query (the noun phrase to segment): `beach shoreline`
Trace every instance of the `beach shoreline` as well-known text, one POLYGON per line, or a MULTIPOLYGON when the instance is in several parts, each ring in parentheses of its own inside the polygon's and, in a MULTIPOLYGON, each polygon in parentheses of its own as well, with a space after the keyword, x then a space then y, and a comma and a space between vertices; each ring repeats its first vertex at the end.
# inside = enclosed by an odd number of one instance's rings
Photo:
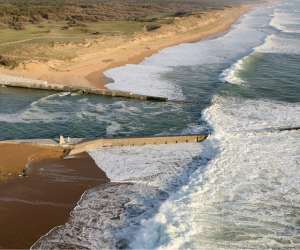
POLYGON ((105 89, 108 81, 105 75, 105 71, 128 64, 137 64, 141 62, 146 58, 165 48, 175 46, 184 43, 190 43, 199 41, 214 36, 221 34, 229 30, 232 25, 244 14, 251 9, 251 5, 241 5, 239 6, 227 7, 223 9, 212 10, 205 12, 185 17, 180 17, 176 18, 173 24, 163 25, 160 29, 149 32, 140 32, 130 36, 109 36, 94 40, 87 40, 88 47, 77 45, 78 56, 70 61, 64 61, 50 60, 46 62, 40 61, 32 61, 24 62, 14 69, 9 69, 0 67, 0 74, 45 81, 52 84, 57 84, 65 86, 74 86, 99 89, 105 89))
MULTIPOLYGON (((0 228, 0 248, 9 249, 20 249, 29 248, 40 237, 45 234, 51 229, 67 222, 70 214, 85 190, 108 183, 109 181, 104 172, 99 168, 91 157, 86 153, 81 154, 68 158, 63 158, 57 154, 57 150, 49 148, 47 153, 49 157, 37 159, 27 164, 26 173, 22 176, 12 177, 0 182, 0 221, 7 226, 0 228)), ((30 146, 26 153, 30 155, 40 149, 40 146, 30 146)), ((18 145, 10 145, 16 149, 18 145)), ((25 144, 20 146, 26 148, 25 144)))
POLYGON ((63 158, 64 154, 63 148, 56 146, 46 146, 39 144, 33 145, 35 144, 16 143, 4 142, 6 143, 1 142, 0 145, 1 156, 0 159, 0 181, 7 181, 18 176, 22 177, 26 177, 26 170, 27 166, 34 162, 40 161, 46 159, 58 159, 63 158))
MULTIPOLYGON (((173 31, 163 30, 169 27, 162 27, 161 30, 146 34, 139 34, 135 37, 130 39, 124 44, 121 39, 116 42, 120 43, 117 47, 108 49, 101 52, 95 52, 95 48, 91 48, 92 52, 78 57, 72 65, 64 66, 59 63, 55 66, 64 68, 61 72, 54 69, 53 62, 31 62, 13 70, 0 69, 0 74, 4 74, 34 79, 42 80, 68 86, 71 85, 104 89, 107 82, 104 75, 106 70, 124 65, 130 63, 135 64, 139 63, 148 57, 167 47, 175 46, 179 44, 196 42, 205 39, 221 34, 229 30, 232 25, 244 14, 250 10, 251 6, 247 5, 243 5, 238 7, 227 8, 224 10, 213 10, 208 14, 212 19, 203 26, 204 21, 200 22, 198 29, 188 29, 177 33, 173 31), (103 60, 99 64, 99 57, 103 60)), ((32 186, 37 186, 41 184, 42 179, 38 180, 39 174, 37 171, 45 166, 56 166, 58 161, 60 165, 70 166, 69 163, 61 163, 66 160, 61 159, 61 151, 58 158, 55 152, 55 159, 52 158, 53 149, 49 149, 50 154, 38 161, 33 167, 37 170, 31 179, 19 177, 9 178, 0 183, 3 187, 2 190, 9 190, 4 186, 14 188, 17 186, 21 187, 23 182, 27 182, 28 187, 33 190, 32 186)), ((75 166, 80 173, 87 174, 89 178, 91 173, 97 170, 101 181, 96 181, 97 185, 109 182, 104 172, 89 159, 88 160, 86 154, 83 158, 77 157, 75 166), (85 164, 89 160, 89 165, 93 167, 92 172, 80 167, 85 164)), ((63 214, 59 213, 58 219, 50 228, 47 224, 48 229, 57 225, 59 225, 58 220, 61 224, 66 222, 70 212, 76 204, 82 193, 90 188, 94 185, 87 184, 79 187, 74 191, 73 200, 69 202, 69 206, 65 206, 63 214)), ((28 247, 32 243, 32 234, 28 236, 31 240, 29 245, 28 239, 24 239, 16 240, 7 234, 15 231, 14 224, 10 222, 12 224, 11 231, 7 230, 6 239, 13 239, 15 242, 8 242, 6 246, 20 247, 25 241, 28 247)), ((184 29, 194 22, 198 23, 199 19, 192 16, 178 20, 178 24, 184 22, 180 28, 184 29)), ((13 151, 15 159, 22 152, 14 146, 2 145, 3 149, 8 155, 13 151)), ((13 175, 16 176, 22 172, 28 162, 28 158, 24 157, 23 161, 19 161, 13 175)), ((10 217, 6 215, 6 218, 13 218, 23 206, 21 205, 15 205, 10 217)), ((42 234, 47 232, 43 229, 34 235, 37 241, 42 234)), ((6 164, 13 159, 6 160, 4 158, 2 164, 0 161, 0 168, 6 164)), ((3 207, 10 205, 4 198, 3 207)), ((3 197, 7 199, 8 195, 4 191, 3 197)), ((28 153, 31 155, 34 150, 31 148, 28 153)), ((6 175, 12 171, 6 168, 6 175)), ((38 200, 34 195, 29 199, 38 200)), ((27 146, 20 144, 21 149, 27 146)), ((21 199, 16 191, 17 199, 21 199)), ((46 194, 45 199, 51 197, 46 194)), ((30 209, 24 210, 29 213, 30 209)), ((57 202, 50 199, 50 202, 57 202)), ((26 196, 23 200, 27 200, 26 196)), ((42 209, 43 205, 39 207, 42 209)))

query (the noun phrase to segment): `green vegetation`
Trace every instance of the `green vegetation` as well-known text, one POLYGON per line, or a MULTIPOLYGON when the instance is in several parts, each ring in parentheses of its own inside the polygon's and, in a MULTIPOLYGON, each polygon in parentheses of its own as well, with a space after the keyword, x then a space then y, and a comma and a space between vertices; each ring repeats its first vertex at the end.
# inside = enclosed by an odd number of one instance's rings
POLYGON ((183 9, 190 10, 197 6, 192 2, 196 1, 182 0, 181 1, 175 0, 171 1, 167 0, 154 0, 150 1, 140 0, 0 0, 0 22, 8 27, 19 30, 23 28, 23 23, 39 23, 46 20, 52 20, 56 21, 61 20, 67 21, 88 22, 125 20, 134 21, 153 14, 168 13, 173 13, 178 12, 178 8, 183 9), (180 6, 177 5, 180 1, 180 6))
POLYGON ((218 7, 224 7, 224 5, 233 2, 237 2, 242 0, 0 0, 0 23, 5 26, 19 30, 23 28, 24 23, 31 23, 36 24, 48 20, 56 21, 85 22, 112 21, 128 21, 145 20, 154 15, 168 15, 179 16, 184 15, 188 12, 218 7))
MULTIPOLYGON (((49 58, 63 60, 70 60, 76 56, 76 52, 71 48, 58 51, 52 49, 57 44, 83 43, 88 38, 96 38, 105 35, 130 35, 136 32, 143 30, 144 24, 140 22, 126 21, 107 21, 87 23, 80 25, 70 26, 64 21, 53 22, 51 21, 45 21, 38 25, 32 24, 28 24, 25 29, 21 30, 9 29, 10 28, 0 29, 0 54, 7 59, 10 58, 10 61, 15 61, 14 65, 27 58, 42 60, 46 60, 49 58)), ((1 66, 7 66, 12 67, 11 63, 8 65, 0 62, 1 66)))
POLYGON ((0 65, 9 67, 13 67, 23 60, 27 58, 42 60, 53 59, 68 60, 76 57, 76 51, 71 48, 66 48, 58 50, 52 49, 58 44, 65 44, 82 43, 88 38, 98 38, 105 35, 131 35, 136 32, 144 30, 151 31, 158 29, 163 25, 172 24, 175 18, 191 14, 192 12, 210 8, 220 7, 224 7, 224 2, 228 3, 229 0, 114 0, 0 0, 0 65))

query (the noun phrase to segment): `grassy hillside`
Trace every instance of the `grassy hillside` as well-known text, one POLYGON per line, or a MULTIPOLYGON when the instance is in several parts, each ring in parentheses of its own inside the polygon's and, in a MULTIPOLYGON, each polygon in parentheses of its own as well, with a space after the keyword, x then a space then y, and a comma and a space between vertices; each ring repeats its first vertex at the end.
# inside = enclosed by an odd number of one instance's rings
POLYGON ((168 24, 173 22, 174 18, 178 16, 189 15, 194 12, 201 11, 212 8, 221 8, 237 0, 128 0, 0 0, 0 65, 8 67, 15 67, 17 63, 30 58, 41 60, 53 59, 64 60, 72 59, 75 55, 73 48, 61 50, 58 53, 54 48, 56 44, 82 43, 88 38, 97 38, 109 35, 130 35, 136 32, 142 31, 146 26, 148 30, 159 28, 162 25, 168 24))
POLYGON ((0 22, 2 26, 6 26, 17 29, 23 29, 22 25, 28 23, 38 23, 47 20, 61 20, 70 21, 75 20, 79 22, 85 22, 127 20, 133 21, 146 19, 154 15, 168 14, 186 12, 213 7, 221 7, 225 4, 229 3, 229 1, 219 0, 0 0, 0 22))

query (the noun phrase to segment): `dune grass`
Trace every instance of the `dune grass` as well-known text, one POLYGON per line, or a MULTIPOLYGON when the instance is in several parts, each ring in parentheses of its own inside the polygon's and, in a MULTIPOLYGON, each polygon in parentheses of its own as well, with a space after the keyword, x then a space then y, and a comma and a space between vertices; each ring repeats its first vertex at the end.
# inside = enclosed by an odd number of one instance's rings
POLYGON ((71 26, 66 21, 62 21, 58 22, 43 22, 39 24, 34 24, 26 25, 23 30, 5 29, 0 29, 0 55, 6 56, 19 62, 30 58, 31 59, 46 60, 51 59, 68 60, 74 58, 76 55, 76 51, 66 49, 58 52, 54 48, 56 44, 83 43, 87 38, 99 38, 102 36, 125 35, 131 35, 138 31, 142 31, 144 26, 143 22, 131 21, 106 21, 81 23, 71 26))

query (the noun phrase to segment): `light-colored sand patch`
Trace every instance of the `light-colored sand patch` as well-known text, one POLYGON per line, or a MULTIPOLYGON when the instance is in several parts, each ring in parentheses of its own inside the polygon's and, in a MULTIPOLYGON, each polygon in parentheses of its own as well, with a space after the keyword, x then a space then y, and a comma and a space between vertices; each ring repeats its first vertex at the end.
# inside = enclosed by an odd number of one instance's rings
POLYGON ((63 156, 63 149, 58 147, 53 146, 49 146, 49 147, 31 144, 4 143, 0 143, 0 180, 4 180, 11 177, 22 174, 22 172, 26 167, 26 165, 33 161, 41 160, 47 158, 47 159, 52 158, 58 158, 63 156))
MULTIPOLYGON (((64 61, 54 60, 42 61, 29 59, 16 68, 12 70, 5 68, 0 68, 0 73, 30 78, 66 85, 103 88, 106 82, 103 72, 111 68, 131 63, 138 63, 147 57, 155 53, 164 48, 187 42, 193 42, 227 31, 234 22, 244 13, 249 9, 249 6, 245 5, 221 10, 214 10, 199 14, 186 17, 176 18, 173 24, 163 25, 160 29, 150 32, 140 32, 130 36, 119 35, 115 36, 106 36, 96 39, 86 39, 85 44, 72 45, 78 56, 73 59, 64 61)), ((57 46, 70 46, 61 44, 54 47, 53 49, 57 49, 57 46)))

